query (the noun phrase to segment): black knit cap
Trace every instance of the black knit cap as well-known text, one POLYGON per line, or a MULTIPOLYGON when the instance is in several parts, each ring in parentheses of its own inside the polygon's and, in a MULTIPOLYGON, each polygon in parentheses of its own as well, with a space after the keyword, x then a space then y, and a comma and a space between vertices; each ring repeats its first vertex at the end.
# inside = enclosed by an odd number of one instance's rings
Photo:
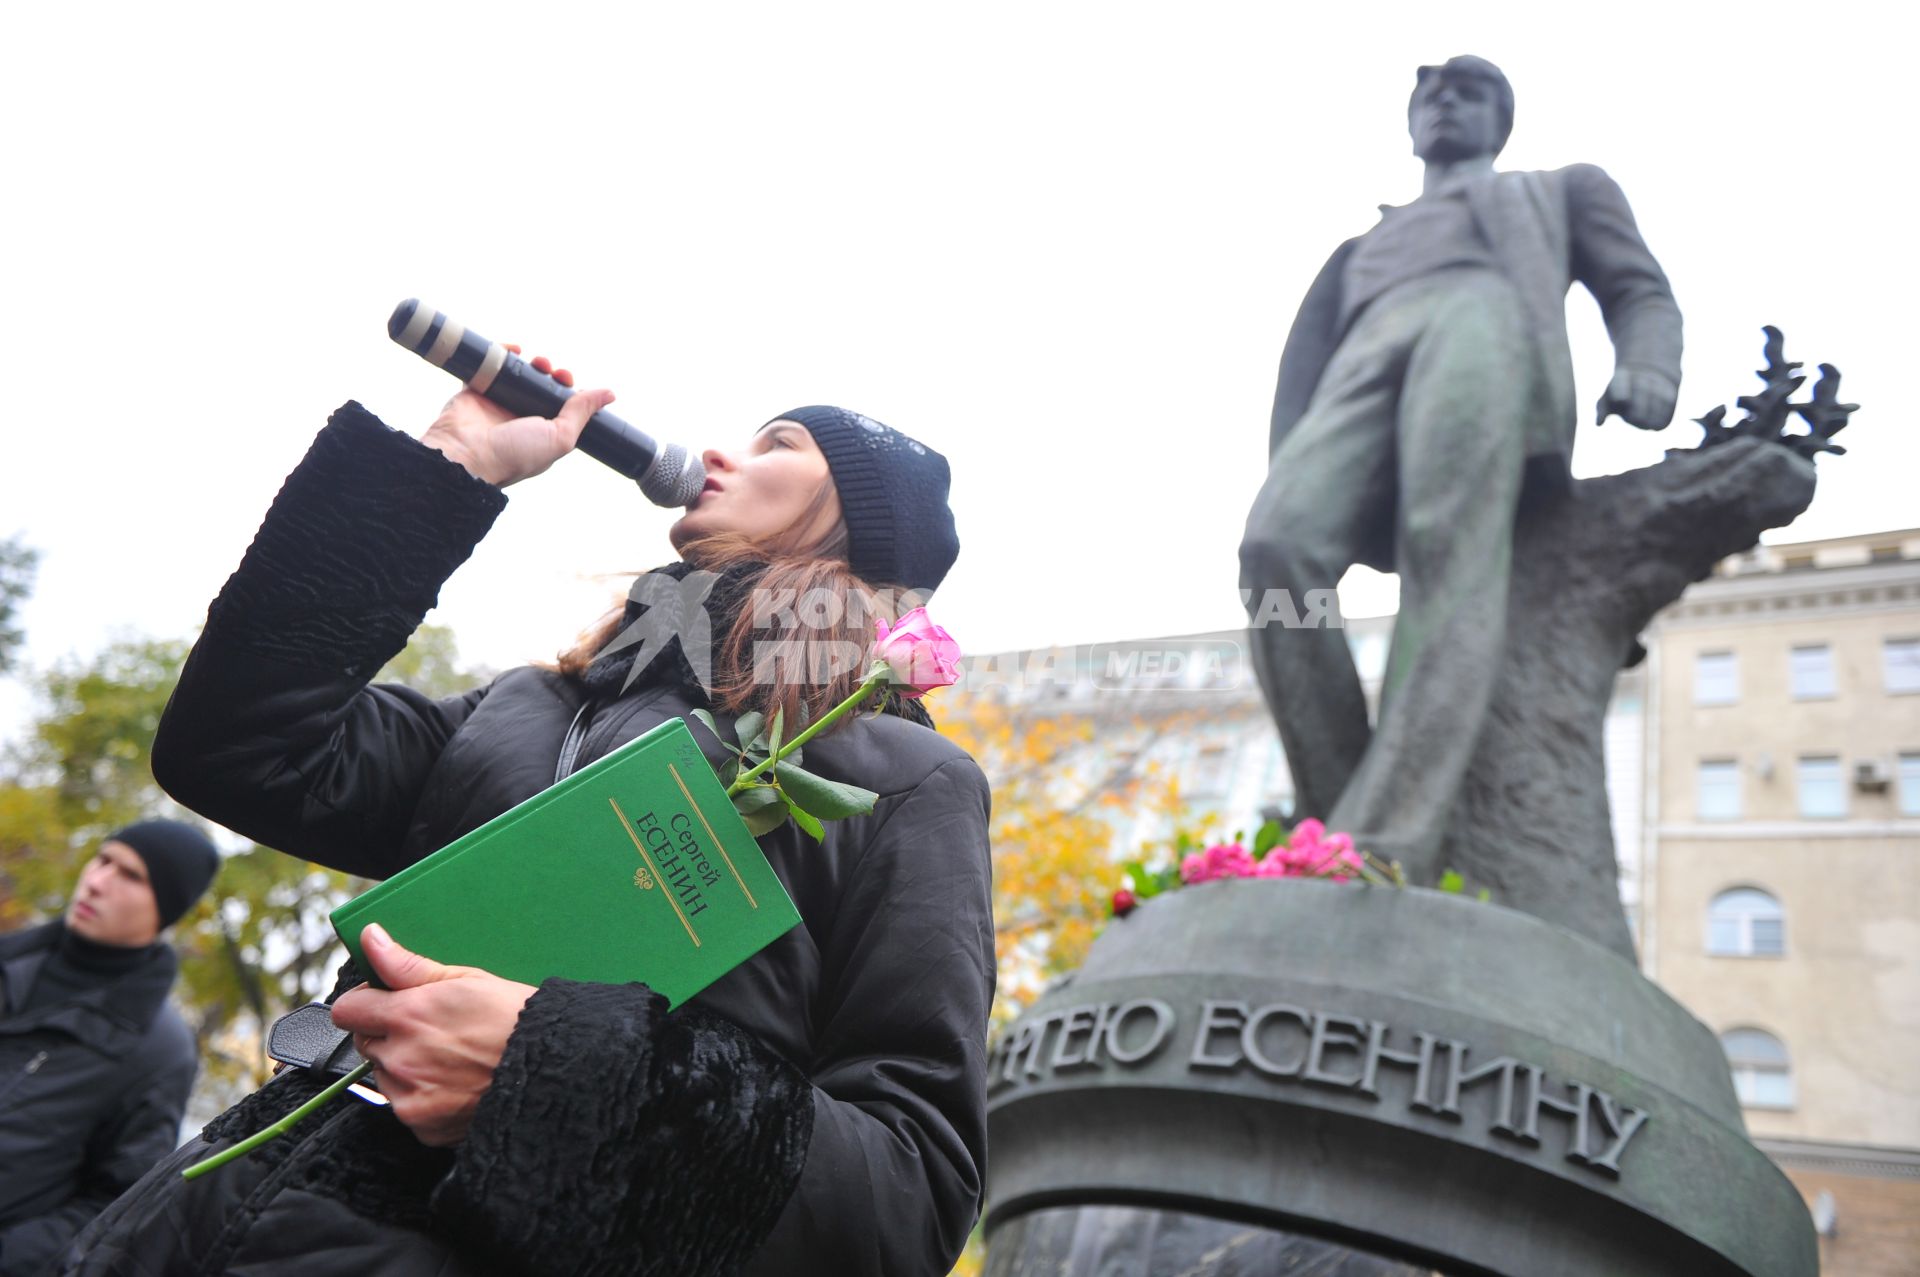
POLYGON ((103 840, 121 842, 139 854, 145 863, 163 929, 171 925, 191 909, 211 883, 219 866, 219 853, 206 835, 192 825, 170 820, 152 820, 129 825, 103 840))
POLYGON ((948 499, 950 472, 946 457, 915 440, 862 414, 832 406, 808 406, 789 411, 774 420, 791 420, 806 427, 827 460, 837 490, 849 536, 849 565, 854 573, 873 585, 898 585, 930 593, 940 584, 958 556, 959 544, 948 499))

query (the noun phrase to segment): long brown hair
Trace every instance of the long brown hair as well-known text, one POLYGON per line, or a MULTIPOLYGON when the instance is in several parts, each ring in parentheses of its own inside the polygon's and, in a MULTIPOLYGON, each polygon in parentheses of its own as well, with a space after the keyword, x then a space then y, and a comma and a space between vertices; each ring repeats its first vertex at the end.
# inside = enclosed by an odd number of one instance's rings
MULTIPOLYGON (((755 709, 770 718, 781 711, 788 737, 845 699, 864 679, 877 618, 892 621, 919 601, 904 590, 867 583, 848 566, 848 534, 843 520, 811 546, 793 545, 798 530, 813 526, 835 491, 829 479, 793 524, 772 538, 756 541, 734 533, 719 533, 680 545, 681 558, 696 568, 718 573, 757 564, 738 587, 741 604, 733 616, 713 618, 727 627, 714 644, 710 698, 715 708, 734 715, 755 709)), ((622 627, 625 605, 617 605, 597 620, 555 664, 560 673, 578 677, 622 627)))

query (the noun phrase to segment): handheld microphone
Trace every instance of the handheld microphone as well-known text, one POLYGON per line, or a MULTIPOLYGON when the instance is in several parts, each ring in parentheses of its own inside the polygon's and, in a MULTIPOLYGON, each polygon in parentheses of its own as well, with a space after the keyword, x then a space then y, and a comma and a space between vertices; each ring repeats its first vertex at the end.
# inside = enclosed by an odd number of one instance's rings
MULTIPOLYGON (((409 299, 396 306, 388 322, 388 335, 398 344, 462 380, 472 390, 515 414, 551 417, 575 393, 499 344, 491 342, 416 299, 409 299)), ((591 417, 578 437, 578 449, 636 482, 645 497, 664 507, 686 507, 698 499, 707 478, 701 461, 678 445, 659 443, 604 409, 591 417)))

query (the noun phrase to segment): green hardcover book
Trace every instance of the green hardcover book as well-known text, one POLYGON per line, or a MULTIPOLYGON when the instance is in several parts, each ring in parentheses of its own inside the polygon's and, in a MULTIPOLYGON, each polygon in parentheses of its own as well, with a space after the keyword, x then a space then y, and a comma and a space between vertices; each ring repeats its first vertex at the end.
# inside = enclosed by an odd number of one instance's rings
POLYGON ((363 972, 369 970, 358 939, 365 925, 378 921, 401 945, 443 963, 472 966, 531 985, 552 976, 602 983, 644 982, 678 1005, 797 924, 798 913, 682 720, 675 718, 625 745, 332 911, 332 923, 363 972))

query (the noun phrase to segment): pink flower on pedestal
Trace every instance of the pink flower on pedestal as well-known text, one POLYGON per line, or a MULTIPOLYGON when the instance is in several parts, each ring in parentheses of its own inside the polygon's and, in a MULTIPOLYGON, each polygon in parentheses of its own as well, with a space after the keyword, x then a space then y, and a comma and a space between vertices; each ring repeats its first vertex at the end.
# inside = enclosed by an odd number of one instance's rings
POLYGON ((1346 882, 1361 872, 1365 861, 1354 848, 1351 836, 1345 833, 1327 833, 1322 821, 1308 818, 1295 827, 1286 843, 1272 847, 1254 867, 1251 874, 1261 877, 1329 877, 1335 881, 1346 882))
POLYGON ((1257 864, 1244 845, 1236 842, 1210 846, 1203 851, 1189 853, 1182 859, 1180 873, 1182 881, 1189 885, 1219 879, 1253 876, 1257 871, 1257 864))
POLYGON ((1297 869, 1289 862, 1287 850, 1283 847, 1276 846, 1256 865, 1255 876, 1262 877, 1286 877, 1297 876, 1297 869))
POLYGON ((1205 851, 1205 858, 1214 878, 1247 877, 1253 875, 1256 865, 1251 855, 1242 844, 1236 842, 1228 844, 1216 844, 1205 851))
POLYGON ((1326 836, 1313 850, 1314 863, 1311 871, 1328 877, 1337 882, 1346 882, 1363 867, 1362 859, 1354 848, 1350 835, 1343 833, 1336 833, 1326 836))
POLYGON ((1327 833, 1323 822, 1309 818, 1295 827, 1286 843, 1273 846, 1258 860, 1239 842, 1214 844, 1201 851, 1188 852, 1180 861, 1179 880, 1188 885, 1224 878, 1250 877, 1271 878, 1324 878, 1343 883, 1365 875, 1366 861, 1346 832, 1327 833))

